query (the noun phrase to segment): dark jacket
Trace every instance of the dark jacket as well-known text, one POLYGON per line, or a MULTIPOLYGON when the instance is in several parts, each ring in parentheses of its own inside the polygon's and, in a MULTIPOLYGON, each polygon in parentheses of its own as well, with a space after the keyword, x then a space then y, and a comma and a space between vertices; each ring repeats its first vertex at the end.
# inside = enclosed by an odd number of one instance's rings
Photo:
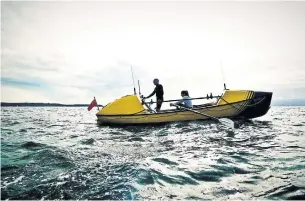
POLYGON ((159 99, 163 100, 164 91, 163 90, 163 86, 160 84, 156 85, 156 86, 153 92, 147 97, 145 98, 149 98, 155 94, 156 94, 157 99, 159 99))

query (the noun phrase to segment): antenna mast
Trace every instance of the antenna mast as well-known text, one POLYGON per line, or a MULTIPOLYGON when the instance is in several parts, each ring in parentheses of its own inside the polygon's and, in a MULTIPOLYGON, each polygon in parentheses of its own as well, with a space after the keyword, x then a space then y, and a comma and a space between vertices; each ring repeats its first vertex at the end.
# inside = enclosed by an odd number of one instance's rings
POLYGON ((136 91, 135 86, 133 72, 132 65, 130 66, 131 68, 132 77, 133 81, 134 91, 134 95, 136 95, 136 91))
POLYGON ((140 85, 139 79, 138 81, 139 92, 139 96, 141 96, 140 85))
POLYGON ((220 61, 220 65, 222 72, 223 80, 224 84, 224 88, 226 91, 226 87, 225 80, 224 73, 222 65, 222 60, 220 61))

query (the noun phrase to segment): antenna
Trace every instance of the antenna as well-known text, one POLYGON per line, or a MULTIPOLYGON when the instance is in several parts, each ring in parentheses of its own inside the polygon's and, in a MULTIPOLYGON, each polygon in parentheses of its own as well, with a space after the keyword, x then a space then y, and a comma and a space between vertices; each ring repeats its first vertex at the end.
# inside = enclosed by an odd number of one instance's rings
POLYGON ((136 91, 135 86, 133 73, 132 64, 131 66, 131 70, 133 82, 134 90, 134 95, 136 95, 136 91))
POLYGON ((140 83, 138 79, 138 82, 139 92, 139 96, 141 96, 140 87, 140 83))
POLYGON ((223 80, 224 84, 224 88, 226 91, 226 87, 225 80, 224 73, 222 65, 222 60, 220 60, 220 65, 222 72, 223 80))

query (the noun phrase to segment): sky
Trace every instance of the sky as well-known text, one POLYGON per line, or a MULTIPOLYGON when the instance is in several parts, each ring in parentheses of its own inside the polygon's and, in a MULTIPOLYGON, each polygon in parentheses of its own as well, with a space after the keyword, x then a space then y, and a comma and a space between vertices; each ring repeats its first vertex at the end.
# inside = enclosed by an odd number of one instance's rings
POLYGON ((105 104, 118 98, 133 93, 132 66, 136 87, 139 79, 141 86, 141 93, 146 97, 154 90, 153 79, 158 77, 165 90, 164 99, 180 99, 180 91, 187 89, 192 97, 199 97, 211 92, 216 95, 222 93, 224 80, 229 89, 269 91, 274 92, 273 99, 278 100, 284 99, 305 98, 305 2, 279 1, 264 2, 234 1, 215 2, 203 1, 129 1, 48 1, 1 1, 1 102, 52 102, 68 104, 73 103, 90 103, 95 95, 98 104, 105 104))

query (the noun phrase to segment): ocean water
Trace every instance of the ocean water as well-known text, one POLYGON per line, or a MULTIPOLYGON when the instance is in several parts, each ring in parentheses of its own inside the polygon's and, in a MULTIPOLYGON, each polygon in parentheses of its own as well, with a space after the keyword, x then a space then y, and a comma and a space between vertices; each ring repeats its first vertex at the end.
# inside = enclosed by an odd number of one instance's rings
POLYGON ((240 127, 232 131, 213 121, 196 121, 185 123, 173 123, 161 126, 129 127, 121 128, 97 126, 94 108, 90 113, 84 108, 57 108, 47 107, 37 108, 31 107, 20 108, 2 107, 1 112, 1 199, 105 199, 109 200, 125 199, 129 200, 140 199, 202 199, 206 200, 223 199, 287 199, 292 200, 305 199, 305 107, 272 107, 267 115, 250 121, 238 122, 240 127))

